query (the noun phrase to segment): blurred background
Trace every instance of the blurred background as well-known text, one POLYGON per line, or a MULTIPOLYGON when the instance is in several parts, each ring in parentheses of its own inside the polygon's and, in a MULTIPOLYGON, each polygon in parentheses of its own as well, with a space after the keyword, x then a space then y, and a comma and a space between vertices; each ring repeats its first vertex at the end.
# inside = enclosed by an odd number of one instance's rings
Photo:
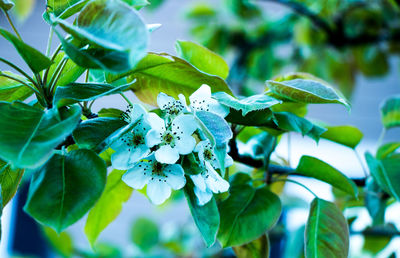
MULTIPOLYGON (((382 131, 379 109, 380 103, 389 96, 400 93, 400 4, 395 0, 264 0, 256 1, 236 0, 202 1, 188 0, 151 0, 151 5, 140 11, 146 23, 159 23, 163 26, 152 33, 149 51, 175 54, 175 40, 191 40, 204 45, 224 57, 232 69, 227 81, 237 95, 248 95, 263 92, 265 80, 290 72, 309 72, 335 85, 352 103, 351 113, 339 105, 310 105, 306 117, 314 121, 322 121, 330 125, 354 125, 364 133, 364 138, 356 151, 362 158, 366 150, 375 152, 377 141, 382 131)), ((10 257, 18 255, 33 257, 69 256, 71 249, 75 256, 94 257, 173 257, 234 256, 231 250, 221 251, 218 245, 206 250, 192 220, 184 197, 177 192, 164 206, 153 206, 140 192, 134 192, 118 218, 100 236, 96 252, 92 251, 83 231, 85 218, 67 230, 66 234, 59 236, 48 229, 43 229, 28 219, 21 209, 24 203, 23 190, 6 208, 2 217, 3 232, 0 248, 0 257, 10 257), (19 223, 26 220, 26 224, 19 223)), ((272 250, 271 257, 302 257, 302 228, 307 218, 309 202, 313 197, 298 186, 288 185, 284 188, 284 204, 287 208, 281 222, 287 226, 271 234, 272 250)), ((363 177, 362 168, 353 150, 322 140, 318 143, 291 133, 289 143, 286 137, 280 141, 275 156, 285 158, 292 167, 296 165, 301 155, 309 154, 315 156, 332 165, 350 177, 363 177)), ((49 27, 41 17, 45 8, 45 1, 17 0, 13 18, 24 40, 44 52, 47 42, 49 27)), ((356 233, 351 239, 351 257, 387 257, 395 252, 400 257, 400 240, 383 238, 372 244, 356 233), (370 246, 378 244, 384 247, 383 252, 370 246)), ((346 209, 346 216, 359 215, 352 225, 352 230, 356 232, 372 223, 366 209, 346 209)), ((330 200, 334 199, 331 189, 326 184, 299 178, 321 197, 330 200)), ((0 56, 24 67, 23 62, 18 59, 12 46, 4 40, 0 40, 0 56)), ((125 109, 126 104, 119 96, 111 96, 95 103, 94 112, 105 106, 125 109)), ((399 206, 393 205, 387 211, 386 220, 400 228, 399 206)), ((385 135, 383 142, 400 141, 400 129, 391 129, 385 135)), ((0 26, 9 28, 5 17, 0 14, 0 26)), ((8 69, 0 64, 0 70, 8 69)))

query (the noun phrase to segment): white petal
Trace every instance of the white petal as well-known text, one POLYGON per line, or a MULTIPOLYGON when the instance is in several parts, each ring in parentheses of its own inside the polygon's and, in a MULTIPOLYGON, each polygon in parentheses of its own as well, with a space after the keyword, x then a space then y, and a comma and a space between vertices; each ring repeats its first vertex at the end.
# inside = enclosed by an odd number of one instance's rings
POLYGON ((211 191, 208 189, 207 189, 204 191, 197 187, 195 187, 194 190, 195 196, 196 194, 198 204, 201 206, 202 206, 210 201, 213 195, 211 191))
POLYGON ((173 104, 176 100, 172 97, 162 92, 157 96, 157 103, 161 110, 164 110, 173 104))
POLYGON ((229 183, 220 176, 212 167, 207 161, 206 163, 206 167, 208 171, 208 176, 205 180, 207 186, 211 191, 215 193, 226 192, 229 188, 229 183))
POLYGON ((155 157, 158 162, 169 164, 174 164, 179 158, 180 157, 177 148, 173 148, 169 145, 163 145, 156 151, 155 152, 155 157))
POLYGON ((156 145, 161 143, 162 139, 161 141, 162 136, 160 134, 162 133, 159 131, 155 130, 151 130, 146 134, 145 141, 147 146, 151 148, 152 147, 156 145))
POLYGON ((153 203, 157 205, 161 204, 166 201, 165 200, 169 198, 171 194, 171 188, 166 182, 162 181, 161 182, 157 180, 150 180, 147 186, 147 194, 151 201, 153 203))
POLYGON ((178 135, 186 134, 187 135, 192 135, 194 132, 198 127, 197 121, 195 120, 194 116, 190 115, 178 115, 172 122, 172 131, 178 133, 178 135))
POLYGON ((117 169, 124 170, 128 169, 134 166, 137 161, 138 161, 149 154, 150 150, 149 149, 145 144, 142 144, 135 147, 131 146, 129 148, 129 146, 125 149, 119 149, 114 153, 112 154, 111 158, 112 166, 117 169))
POLYGON ((227 154, 225 157, 225 167, 229 167, 232 166, 234 161, 233 161, 232 157, 227 154))
POLYGON ((135 189, 142 189, 149 181, 151 177, 150 166, 150 165, 143 162, 139 162, 137 165, 127 171, 122 177, 122 179, 126 184, 135 189))
POLYGON ((130 123, 134 123, 135 122, 139 119, 144 118, 147 116, 147 112, 144 108, 144 107, 139 104, 134 104, 132 107, 131 111, 129 112, 130 122, 130 123))
POLYGON ((196 144, 196 143, 195 139, 191 136, 181 136, 179 140, 177 138, 175 142, 176 146, 175 146, 181 155, 186 155, 192 152, 196 144))
POLYGON ((158 114, 153 113, 149 113, 147 119, 150 124, 151 128, 158 131, 164 131, 165 129, 165 125, 164 120, 157 115, 158 114))
POLYGON ((167 183, 171 186, 172 189, 177 190, 183 188, 186 183, 186 179, 185 178, 183 169, 181 165, 177 164, 172 164, 174 165, 167 165, 164 169, 163 171, 165 176, 169 176, 166 179, 167 183))
POLYGON ((191 103, 191 105, 194 101, 195 100, 202 100, 209 101, 207 100, 211 99, 211 89, 208 85, 204 84, 190 96, 189 99, 191 103))
POLYGON ((198 175, 190 175, 190 177, 192 180, 195 186, 201 190, 201 191, 205 191, 206 190, 206 186, 203 176, 200 174, 196 174, 198 175))
POLYGON ((228 107, 221 105, 218 101, 214 99, 210 99, 209 104, 209 111, 221 116, 221 117, 225 118, 229 113, 230 111, 228 107))

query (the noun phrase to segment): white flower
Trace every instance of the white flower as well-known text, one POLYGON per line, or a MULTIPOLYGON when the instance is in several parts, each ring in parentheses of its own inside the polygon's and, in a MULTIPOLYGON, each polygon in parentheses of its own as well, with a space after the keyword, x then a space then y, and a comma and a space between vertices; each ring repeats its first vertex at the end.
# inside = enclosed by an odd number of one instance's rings
MULTIPOLYGON (((195 149, 195 152, 198 152, 198 156, 200 161, 204 166, 205 164, 206 163, 210 163, 214 168, 219 169, 220 167, 217 157, 209 140, 208 139, 198 143, 195 149)), ((233 165, 233 159, 227 154, 226 153, 225 160, 225 167, 229 167, 229 166, 233 165)))
POLYGON ((161 92, 157 97, 157 103, 161 110, 165 112, 168 116, 175 117, 179 115, 185 113, 183 112, 187 110, 186 102, 184 97, 181 93, 179 96, 179 99, 177 100, 172 97, 167 95, 167 94, 161 92))
POLYGON ((194 191, 197 198, 198 204, 201 206, 205 204, 211 200, 213 193, 217 193, 226 192, 229 188, 229 183, 220 176, 211 165, 209 162, 206 162, 202 172, 199 174, 190 176, 195 186, 194 191))
POLYGON ((155 152, 155 157, 157 161, 169 164, 173 164, 180 158, 179 154, 186 155, 192 152, 195 146, 196 142, 192 135, 197 128, 197 123, 195 119, 192 115, 184 115, 182 114, 178 116, 169 123, 165 123, 159 116, 153 113, 149 113, 149 121, 152 128, 146 136, 146 143, 149 148, 158 145, 160 146, 155 152))
POLYGON ((161 204, 171 196, 171 188, 175 190, 183 188, 186 182, 183 168, 178 164, 163 164, 156 161, 154 154, 153 154, 148 157, 139 161, 123 175, 122 179, 126 184, 135 189, 142 189, 147 183, 147 195, 153 203, 157 205, 161 204))
POLYGON ((138 161, 142 158, 148 155, 150 151, 145 142, 145 137, 149 130, 151 129, 149 124, 146 119, 147 115, 146 110, 141 106, 136 104, 125 114, 124 118, 127 122, 131 124, 135 124, 131 130, 124 134, 111 145, 111 148, 116 152, 111 156, 111 161, 114 168, 118 169, 123 170, 127 169, 131 167, 138 161))
POLYGON ((189 98, 190 102, 190 106, 193 111, 206 111, 214 113, 223 117, 226 117, 229 113, 229 108, 222 105, 216 100, 211 97, 211 89, 208 85, 204 84, 201 87, 193 93, 189 98))

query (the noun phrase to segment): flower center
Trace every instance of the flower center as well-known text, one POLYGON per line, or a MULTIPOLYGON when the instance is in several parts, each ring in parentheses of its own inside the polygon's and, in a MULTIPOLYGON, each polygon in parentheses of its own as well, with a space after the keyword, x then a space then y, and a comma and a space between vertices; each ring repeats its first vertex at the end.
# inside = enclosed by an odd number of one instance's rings
POLYGON ((172 143, 174 139, 173 135, 169 132, 167 132, 167 133, 163 135, 163 141, 168 144, 171 144, 172 143))
POLYGON ((212 160, 214 155, 213 154, 211 150, 209 149, 205 149, 204 152, 204 158, 207 160, 212 160))
POLYGON ((180 114, 184 109, 184 105, 179 101, 176 101, 172 103, 170 102, 166 105, 163 106, 163 109, 170 115, 171 115, 175 116, 180 114))
POLYGON ((142 135, 136 134, 137 135, 133 135, 132 139, 132 143, 136 146, 146 143, 144 141, 144 137, 142 135))
POLYGON ((163 169, 163 164, 158 162, 154 162, 152 168, 152 172, 157 174, 161 174, 163 169))

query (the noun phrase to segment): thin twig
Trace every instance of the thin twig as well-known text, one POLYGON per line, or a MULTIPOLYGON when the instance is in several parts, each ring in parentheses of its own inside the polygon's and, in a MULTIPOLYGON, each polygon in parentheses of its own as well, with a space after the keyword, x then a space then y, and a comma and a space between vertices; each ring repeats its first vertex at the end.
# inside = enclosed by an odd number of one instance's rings
POLYGON ((8 12, 3 9, 2 9, 10 25, 17 36, 22 42, 22 38, 18 32, 11 19, 8 13, 8 12))

